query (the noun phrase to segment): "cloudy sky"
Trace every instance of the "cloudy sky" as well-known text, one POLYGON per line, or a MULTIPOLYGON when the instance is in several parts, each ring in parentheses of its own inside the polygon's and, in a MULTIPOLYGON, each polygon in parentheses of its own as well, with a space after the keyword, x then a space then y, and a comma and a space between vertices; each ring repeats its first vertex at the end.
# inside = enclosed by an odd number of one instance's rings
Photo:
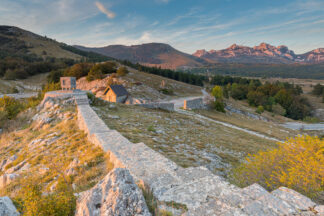
POLYGON ((320 47, 324 47, 324 0, 318 0, 189 0, 48 0, 0 0, 0 25, 14 25, 55 39, 72 45, 103 46, 114 44, 121 44, 128 45, 152 42, 160 42, 167 43, 184 52, 192 53, 198 49, 223 49, 234 43, 251 46, 264 42, 276 45, 284 44, 297 53, 302 53, 320 47))

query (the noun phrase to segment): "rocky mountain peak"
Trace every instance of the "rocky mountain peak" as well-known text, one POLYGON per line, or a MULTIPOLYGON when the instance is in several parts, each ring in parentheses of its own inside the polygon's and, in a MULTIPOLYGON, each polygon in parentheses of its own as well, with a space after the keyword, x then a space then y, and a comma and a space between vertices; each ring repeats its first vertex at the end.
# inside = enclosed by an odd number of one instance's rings
POLYGON ((204 49, 200 49, 202 50, 197 50, 193 55, 197 57, 201 57, 209 53, 204 49))

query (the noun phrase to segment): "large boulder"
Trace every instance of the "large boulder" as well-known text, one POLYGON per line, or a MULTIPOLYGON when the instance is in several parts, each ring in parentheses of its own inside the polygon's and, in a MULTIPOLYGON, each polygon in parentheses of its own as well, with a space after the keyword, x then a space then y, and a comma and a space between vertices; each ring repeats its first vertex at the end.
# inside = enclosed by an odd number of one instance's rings
POLYGON ((134 181, 128 170, 120 168, 116 168, 110 172, 107 176, 91 189, 87 191, 82 193, 77 202, 76 216, 111 216, 116 215, 120 216, 137 215, 137 216, 141 215, 146 216, 151 215, 149 212, 143 196, 141 191, 134 181))
POLYGON ((20 215, 17 210, 15 206, 13 204, 10 198, 8 197, 0 197, 0 215, 3 216, 18 216, 20 215))

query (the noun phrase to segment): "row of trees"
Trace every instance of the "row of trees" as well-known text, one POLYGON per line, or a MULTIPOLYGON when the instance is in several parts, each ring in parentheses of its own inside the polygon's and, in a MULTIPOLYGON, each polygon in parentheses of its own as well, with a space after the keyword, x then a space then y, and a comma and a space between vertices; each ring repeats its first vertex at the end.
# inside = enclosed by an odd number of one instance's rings
POLYGON ((198 86, 203 86, 205 80, 206 82, 207 78, 205 75, 200 75, 184 72, 175 71, 168 69, 163 69, 155 67, 149 67, 138 64, 139 63, 135 64, 129 61, 125 60, 123 61, 119 61, 123 64, 133 68, 137 70, 165 77, 175 80, 198 86))
POLYGON ((236 77, 224 76, 216 76, 212 78, 211 83, 215 85, 215 84, 223 87, 223 93, 226 98, 231 97, 237 100, 247 100, 250 106, 258 107, 257 111, 262 112, 265 110, 288 117, 294 119, 303 119, 310 115, 311 107, 307 99, 301 96, 302 92, 302 88, 300 86, 292 84, 285 82, 266 83, 262 84, 259 80, 236 77))
POLYGON ((56 70, 68 67, 74 64, 76 62, 70 59, 56 59, 52 58, 47 60, 37 61, 25 61, 24 59, 11 57, 6 57, 8 58, 0 59, 0 79, 2 76, 2 78, 10 80, 19 79, 24 79, 30 76, 43 73, 49 72, 53 70, 56 70))
POLYGON ((188 71, 196 74, 204 74, 207 72, 216 75, 244 76, 247 77, 274 77, 289 78, 312 79, 324 79, 324 74, 323 72, 324 68, 324 64, 263 64, 252 64, 224 63, 216 64, 207 66, 202 68, 193 68, 188 71))
POLYGON ((98 64, 85 62, 74 64, 74 65, 63 70, 62 69, 56 70, 51 71, 51 72, 48 77, 48 82, 53 82, 54 83, 59 82, 60 77, 63 76, 67 76, 76 77, 76 79, 86 76, 88 81, 91 81, 104 78, 106 74, 118 73, 116 74, 119 76, 123 76, 127 74, 128 72, 127 68, 122 66, 118 68, 116 62, 112 61, 106 61, 108 62, 100 63, 96 63, 98 64))

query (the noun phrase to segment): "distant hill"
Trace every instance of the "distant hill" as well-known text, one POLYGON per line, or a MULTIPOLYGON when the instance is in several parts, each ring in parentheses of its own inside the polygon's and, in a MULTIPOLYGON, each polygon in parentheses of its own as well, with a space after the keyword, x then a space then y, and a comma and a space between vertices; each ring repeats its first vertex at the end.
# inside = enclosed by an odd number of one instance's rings
POLYGON ((167 44, 159 43, 150 43, 146 44, 129 46, 117 45, 112 45, 104 47, 98 48, 91 48, 80 46, 75 46, 76 48, 87 51, 91 51, 122 60, 127 60, 133 63, 139 63, 148 66, 155 66, 163 68, 174 69, 181 67, 200 67, 208 63, 208 61, 179 51, 167 44))
POLYGON ((260 45, 252 47, 242 46, 234 44, 227 49, 219 50, 212 50, 208 51, 204 50, 198 50, 192 55, 206 60, 215 63, 250 63, 273 64, 280 64, 303 63, 308 63, 312 64, 317 63, 324 63, 324 48, 320 48, 306 53, 298 55, 294 53, 294 51, 288 49, 288 47, 283 45, 276 47, 265 43, 261 43, 260 45))
POLYGON ((46 37, 41 36, 31 32, 12 26, 0 26, 0 78, 3 77, 7 79, 27 78, 29 76, 54 70, 66 67, 80 61, 91 61, 95 62, 108 60, 108 57, 95 53, 83 51, 77 49, 73 47, 46 37))
POLYGON ((3 58, 9 56, 33 56, 36 58, 41 58, 45 59, 46 57, 61 58, 66 58, 76 60, 81 60, 82 56, 66 50, 61 48, 61 44, 53 40, 33 33, 16 27, 10 26, 0 26, 0 56, 3 58))

